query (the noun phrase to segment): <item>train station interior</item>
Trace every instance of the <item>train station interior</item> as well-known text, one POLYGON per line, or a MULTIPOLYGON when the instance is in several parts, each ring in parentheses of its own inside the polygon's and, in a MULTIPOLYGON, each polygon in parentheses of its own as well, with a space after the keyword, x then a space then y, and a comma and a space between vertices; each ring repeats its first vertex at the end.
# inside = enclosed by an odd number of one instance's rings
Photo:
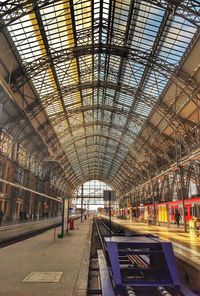
POLYGON ((141 296, 200 296, 200 0, 7 0, 0 2, 0 267, 0 296, 141 296))

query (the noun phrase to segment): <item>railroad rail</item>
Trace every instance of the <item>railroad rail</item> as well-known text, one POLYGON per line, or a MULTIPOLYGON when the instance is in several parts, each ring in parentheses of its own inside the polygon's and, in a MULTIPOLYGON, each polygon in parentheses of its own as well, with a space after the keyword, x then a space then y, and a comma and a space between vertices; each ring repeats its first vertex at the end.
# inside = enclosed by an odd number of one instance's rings
MULTIPOLYGON (((35 221, 31 221, 20 223, 4 226, 0 227, 0 248, 7 246, 26 239, 32 237, 50 229, 53 228, 57 227, 61 225, 61 217, 56 217, 54 218, 43 219, 41 220, 35 221)), ((70 218, 75 220, 80 218, 80 214, 76 216, 71 216, 70 218)))

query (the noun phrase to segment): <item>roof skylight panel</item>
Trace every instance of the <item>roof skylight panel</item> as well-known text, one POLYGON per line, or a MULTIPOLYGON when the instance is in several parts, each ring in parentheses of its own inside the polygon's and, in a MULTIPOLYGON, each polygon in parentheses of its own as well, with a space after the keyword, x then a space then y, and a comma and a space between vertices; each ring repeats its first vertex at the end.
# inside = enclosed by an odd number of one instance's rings
POLYGON ((121 33, 123 32, 125 33, 127 27, 127 23, 129 12, 129 6, 126 5, 121 2, 116 1, 115 7, 114 22, 114 29, 118 29, 121 33))
POLYGON ((34 84, 37 91, 40 96, 44 96, 49 93, 51 93, 55 90, 53 85, 52 84, 51 78, 49 78, 47 74, 43 74, 43 72, 39 74, 41 75, 37 75, 36 77, 32 78, 33 84, 34 84))
POLYGON ((162 41, 160 45, 160 55, 164 58, 166 62, 170 62, 177 63, 179 62, 186 49, 193 37, 196 31, 196 28, 186 21, 181 18, 177 16, 174 16, 172 21, 170 23, 170 27, 168 26, 166 27, 165 32, 165 37, 162 41))
POLYGON ((74 84, 79 82, 79 78, 78 77, 76 61, 74 60, 70 61, 65 62, 67 63, 60 63, 56 65, 55 66, 55 67, 59 81, 60 84, 64 86, 74 84))
POLYGON ((140 102, 138 102, 136 107, 135 110, 135 111, 143 116, 146 116, 147 117, 150 113, 152 109, 152 108, 148 106, 144 103, 140 102))
POLYGON ((54 114, 55 113, 62 112, 63 110, 61 103, 58 101, 54 102, 52 102, 51 105, 49 105, 46 109, 48 115, 50 116, 54 114))
POLYGON ((76 102, 79 102, 79 92, 74 92, 76 93, 69 93, 68 95, 64 95, 63 98, 63 99, 65 106, 71 105, 72 104, 76 102))
POLYGON ((86 74, 89 70, 90 73, 92 69, 92 58, 89 54, 89 56, 80 56, 79 59, 79 65, 80 71, 82 75, 86 74))
POLYGON ((92 10, 91 3, 92 2, 84 0, 86 1, 81 0, 83 1, 74 2, 74 10, 75 22, 76 30, 78 31, 84 29, 91 28, 92 26, 92 10))
POLYGON ((112 122, 114 123, 112 124, 121 125, 119 126, 124 126, 125 122, 126 124, 127 117, 122 114, 116 114, 115 117, 114 117, 112 122))
POLYGON ((141 4, 140 6, 140 10, 138 10, 138 13, 134 29, 133 30, 133 34, 131 31, 132 39, 132 46, 136 49, 140 50, 145 51, 151 50, 152 45, 154 41, 160 26, 164 12, 165 11, 163 11, 152 6, 148 6, 147 2, 145 5, 141 4))
POLYGON ((94 120, 93 115, 93 110, 89 110, 84 112, 84 116, 85 122, 88 122, 92 120, 93 121, 94 120))
POLYGON ((103 101, 103 94, 101 89, 96 89, 95 88, 93 97, 98 99, 97 103, 101 105, 102 105, 103 101))
MULTIPOLYGON (((55 129, 59 138, 61 141, 61 143, 66 143, 66 139, 70 140, 69 139, 68 137, 72 137, 70 135, 70 130, 66 122, 66 120, 65 122, 64 120, 59 123, 60 124, 54 125, 54 127, 55 129), (63 136, 64 134, 64 138, 63 136)), ((51 121, 51 116, 50 119, 51 121)))
POLYGON ((140 126, 134 122, 133 121, 129 121, 128 127, 130 130, 130 132, 131 130, 133 134, 137 135, 141 129, 141 126, 140 126))
POLYGON ((117 96, 116 100, 120 103, 123 104, 129 105, 131 107, 132 104, 135 99, 134 96, 132 96, 122 93, 118 93, 117 96))
POLYGON ((158 72, 153 70, 152 70, 148 77, 148 81, 147 79, 145 85, 143 89, 145 93, 149 94, 156 98, 159 98, 164 88, 168 82, 168 79, 164 76, 158 72))
POLYGON ((83 89, 82 92, 82 96, 83 98, 87 96, 92 96, 93 93, 93 89, 91 88, 86 88, 88 89, 83 89))
POLYGON ((82 101, 83 106, 89 106, 93 105, 93 97, 92 96, 88 96, 84 98, 83 103, 82 101))
POLYGON ((103 17, 104 19, 108 19, 109 9, 110 1, 112 0, 103 0, 103 17))
POLYGON ((93 103, 94 105, 99 104, 99 97, 98 97, 94 95, 94 90, 93 92, 93 103))
POLYGON ((78 83, 78 80, 76 62, 74 63, 70 61, 66 61, 66 63, 60 63, 56 65, 55 66, 56 71, 59 83, 63 86, 78 83))
MULTIPOLYGON (((77 137, 78 136, 84 135, 85 132, 84 127, 80 127, 79 129, 73 130, 73 136, 77 137)), ((87 129, 91 129, 92 127, 91 126, 87 126, 87 129)))
POLYGON ((94 21, 97 21, 99 19, 100 15, 100 1, 98 0, 93 0, 93 7, 94 7, 93 11, 93 15, 94 21))
POLYGON ((82 113, 78 113, 80 114, 76 114, 74 115, 69 117, 69 121, 71 126, 73 126, 79 124, 83 124, 83 117, 82 113))
POLYGON ((114 104, 114 97, 107 94, 105 94, 104 97, 104 105, 109 106, 115 105, 114 104))
POLYGON ((38 32, 34 31, 33 26, 30 15, 25 15, 19 20, 11 24, 8 28, 9 31, 20 54, 22 57, 24 62, 30 62, 34 60, 34 58, 42 55, 41 50, 42 45, 37 42, 43 39, 38 34, 38 32), (32 57, 30 58, 29 52, 30 53, 31 52, 32 53, 32 57), (34 47, 34 51, 32 50, 32 46, 34 47))
POLYGON ((131 85, 129 86, 134 87, 138 86, 143 74, 145 68, 144 65, 138 63, 134 61, 129 60, 125 67, 123 67, 123 80, 126 85, 131 85))

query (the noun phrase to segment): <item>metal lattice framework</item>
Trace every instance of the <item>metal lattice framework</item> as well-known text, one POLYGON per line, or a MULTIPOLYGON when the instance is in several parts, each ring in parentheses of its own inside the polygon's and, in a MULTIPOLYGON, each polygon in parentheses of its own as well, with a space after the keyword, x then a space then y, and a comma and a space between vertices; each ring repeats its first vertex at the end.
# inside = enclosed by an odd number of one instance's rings
MULTIPOLYGON (((71 192, 79 185, 91 179, 107 180, 119 193, 124 193, 162 168, 170 165, 175 159, 174 149, 175 141, 174 133, 167 130, 178 131, 185 142, 189 133, 194 138, 193 131, 199 122, 181 114, 182 108, 190 101, 199 109, 199 85, 194 73, 189 75, 182 67, 185 58, 199 36, 200 20, 200 1, 184 0, 96 0, 92 1, 82 0, 37 0, 12 1, 8 0, 0 3, 1 13, 0 30, 5 34, 18 61, 19 66, 12 70, 5 79, 16 95, 25 95, 26 86, 34 86, 36 96, 25 107, 26 114, 32 122, 43 113, 47 116, 48 120, 36 128, 52 150, 50 159, 56 160, 64 173, 71 192), (176 91, 169 103, 164 99, 168 89, 173 85, 176 91), (155 124, 151 119, 151 115, 155 113, 160 119, 155 124)), ((17 119, 12 121, 15 128, 17 119)))

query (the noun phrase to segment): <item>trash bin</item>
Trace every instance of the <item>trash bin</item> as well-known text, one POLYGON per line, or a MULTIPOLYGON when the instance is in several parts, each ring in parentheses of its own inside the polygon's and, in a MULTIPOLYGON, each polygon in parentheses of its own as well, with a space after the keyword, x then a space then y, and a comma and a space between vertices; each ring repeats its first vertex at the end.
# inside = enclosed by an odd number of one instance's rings
POLYGON ((70 230, 74 230, 74 220, 73 219, 69 219, 69 228, 70 230))

